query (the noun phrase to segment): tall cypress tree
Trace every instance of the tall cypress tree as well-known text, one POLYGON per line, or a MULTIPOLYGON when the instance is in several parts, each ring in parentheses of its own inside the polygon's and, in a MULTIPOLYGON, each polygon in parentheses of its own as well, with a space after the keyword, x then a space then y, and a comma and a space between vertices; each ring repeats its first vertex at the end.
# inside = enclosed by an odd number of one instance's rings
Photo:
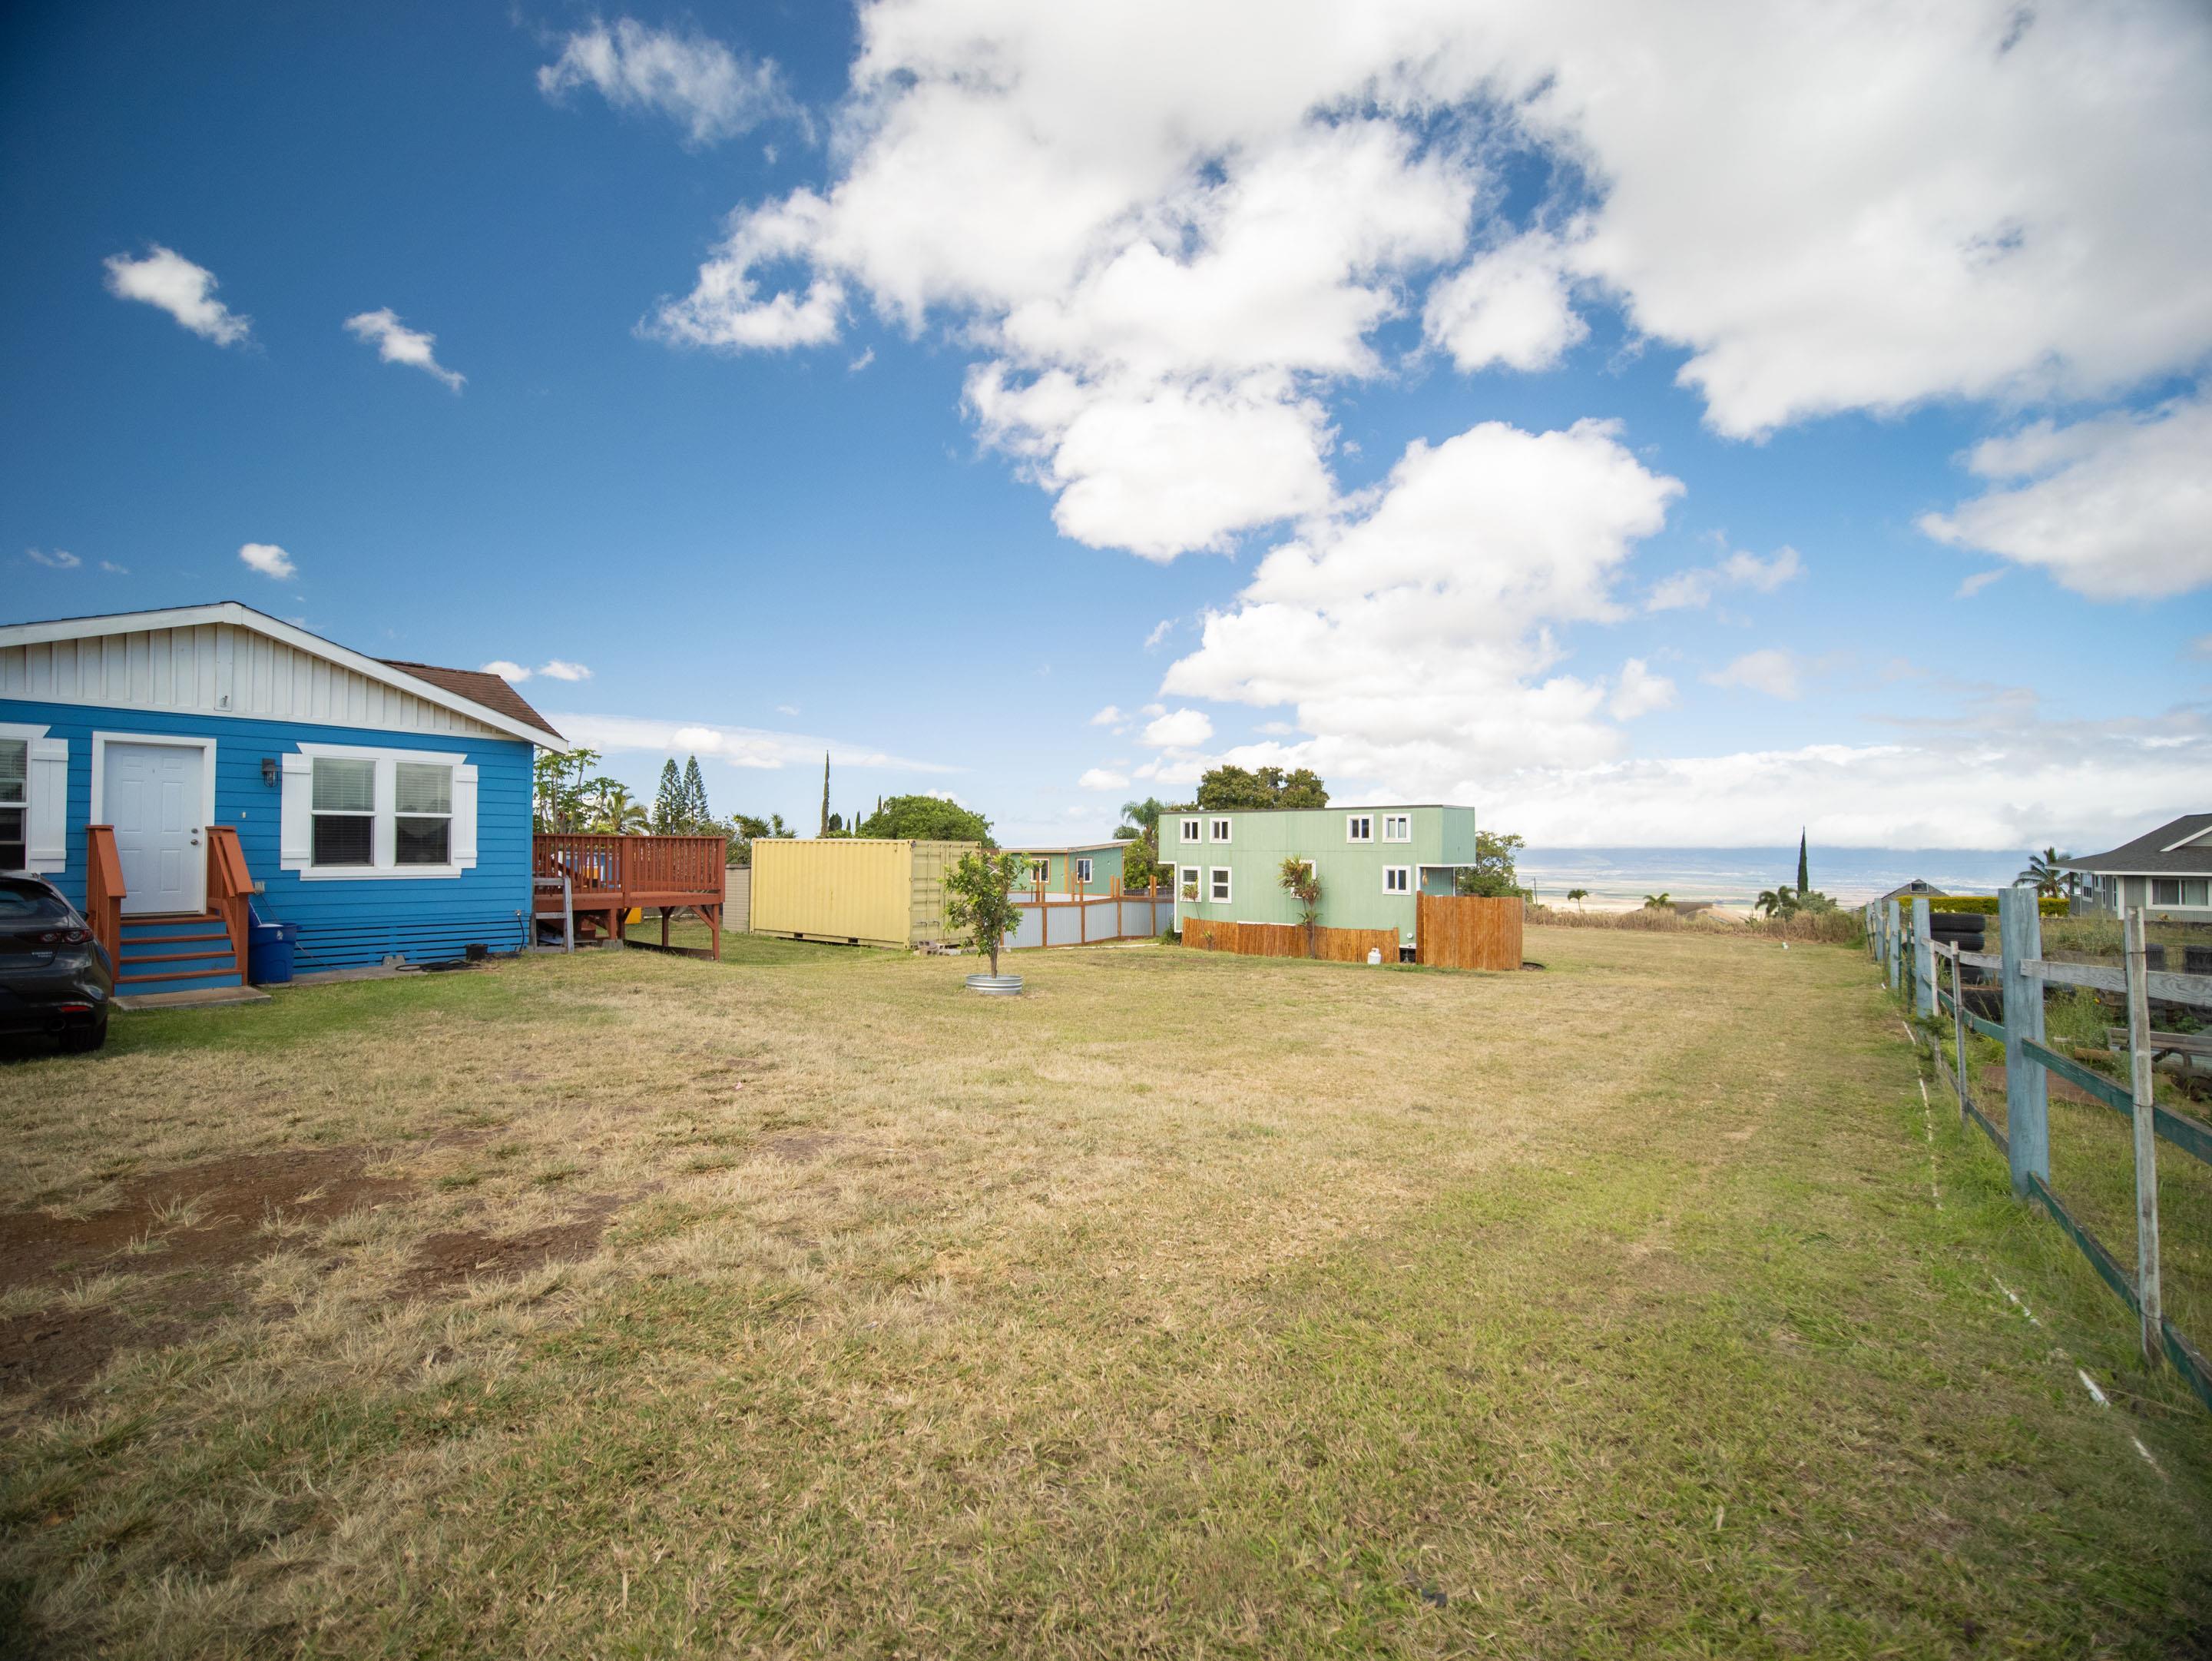
POLYGON ((659 782, 653 813, 653 830, 663 835, 675 834, 680 830, 686 817, 684 788, 675 761, 671 757, 666 759, 659 782))
POLYGON ((830 829, 830 758, 829 752, 825 751, 820 824, 818 834, 826 835, 830 829))
POLYGON ((712 820, 705 788, 696 754, 688 757, 682 785, 688 830, 696 833, 703 830, 712 820))
POLYGON ((1805 830, 1801 827, 1801 843, 1797 866, 1796 884, 1798 891, 1801 897, 1809 891, 1808 848, 1805 830))

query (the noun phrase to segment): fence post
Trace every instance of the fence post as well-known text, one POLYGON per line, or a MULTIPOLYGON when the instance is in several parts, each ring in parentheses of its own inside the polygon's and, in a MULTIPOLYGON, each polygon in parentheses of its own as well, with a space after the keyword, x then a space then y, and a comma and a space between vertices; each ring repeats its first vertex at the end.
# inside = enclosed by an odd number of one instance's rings
POLYGON ((1960 945, 1955 937, 1949 944, 1951 968, 1951 994, 1954 1027, 1955 1080, 1959 1098, 1960 1126, 1963 1131, 1966 1125, 1969 1095, 1964 1042, 1965 1018, 1963 1001, 1963 978, 1960 945))
POLYGON ((1916 1010, 1920 1015, 1932 1017, 1936 1011, 1935 964, 1929 899, 1917 897, 1913 901, 1912 917, 1916 978, 1916 1010))
POLYGON ((2155 1363, 2162 1350, 2159 1217, 2156 1185, 2154 1103, 2147 977, 2148 970, 2144 914, 2141 907, 2130 907, 2125 916, 2125 940, 2137 1242, 2137 1290, 2142 1317, 2141 1342, 2146 1360, 2155 1363))
POLYGON ((2038 896, 2033 888, 2016 885, 1999 891, 1999 912, 2006 1059, 2007 1131, 2012 1183, 2016 1197, 2027 1197, 2031 1176, 2049 1181, 2046 1078, 2042 1068, 2023 1048, 2026 1040, 2044 1041, 2043 983, 2021 967, 2025 961, 2041 958, 2038 896))
POLYGON ((1884 936, 1887 983, 1893 991, 1899 989, 1901 976, 1901 960, 1900 944, 1901 925, 1899 902, 1891 898, 1885 905, 1884 936))

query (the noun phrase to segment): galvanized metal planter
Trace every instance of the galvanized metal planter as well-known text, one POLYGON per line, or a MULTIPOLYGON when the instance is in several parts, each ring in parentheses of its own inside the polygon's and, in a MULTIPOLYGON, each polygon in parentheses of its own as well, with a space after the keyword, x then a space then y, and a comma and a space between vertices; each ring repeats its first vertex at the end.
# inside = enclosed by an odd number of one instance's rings
POLYGON ((979 974, 965 977, 965 983, 969 990, 987 995, 1010 996, 1020 995, 1023 988, 1023 977, 1017 975, 1000 975, 979 974))

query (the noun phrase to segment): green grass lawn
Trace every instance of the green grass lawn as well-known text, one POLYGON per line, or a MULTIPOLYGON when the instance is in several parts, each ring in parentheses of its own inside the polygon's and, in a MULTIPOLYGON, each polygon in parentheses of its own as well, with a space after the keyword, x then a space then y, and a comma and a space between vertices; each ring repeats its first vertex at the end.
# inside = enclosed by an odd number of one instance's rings
POLYGON ((108 1053, 0 1066, 14 1267, 0 1257, 0 1339, 14 1345, 0 1519, 0 1615, 22 1646, 61 1652, 1446 1655, 2194 1654, 2212 1622, 2212 1420, 2135 1356, 2130 1321, 2051 1225, 2013 1203, 1995 1153, 1921 1092, 1914 1050, 1862 953, 1701 935, 1532 929, 1543 973, 1464 976, 1115 947, 1022 955, 1023 999, 973 998, 950 961, 732 937, 725 963, 601 952, 442 976, 290 990, 266 1005, 119 1019, 108 1053))

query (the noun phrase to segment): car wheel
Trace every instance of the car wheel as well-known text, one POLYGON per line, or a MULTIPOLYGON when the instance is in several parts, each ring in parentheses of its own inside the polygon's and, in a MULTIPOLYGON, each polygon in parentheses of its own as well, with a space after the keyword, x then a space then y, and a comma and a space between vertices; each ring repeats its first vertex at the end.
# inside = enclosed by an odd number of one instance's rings
POLYGON ((67 1029, 59 1037, 60 1048, 67 1053, 87 1053, 97 1050, 104 1045, 107 1035, 108 1016, 103 1010, 89 1026, 67 1029))

